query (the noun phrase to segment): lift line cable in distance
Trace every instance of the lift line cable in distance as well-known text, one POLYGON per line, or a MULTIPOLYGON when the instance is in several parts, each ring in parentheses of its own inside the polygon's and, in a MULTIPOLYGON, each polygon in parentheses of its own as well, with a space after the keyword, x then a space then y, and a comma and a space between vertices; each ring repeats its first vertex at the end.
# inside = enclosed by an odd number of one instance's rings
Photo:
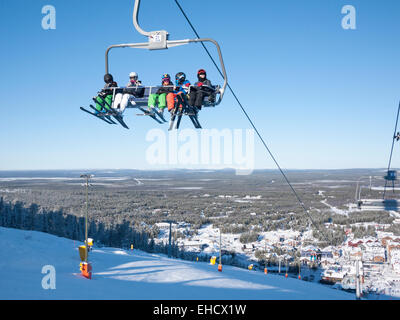
MULTIPOLYGON (((300 205, 308 216, 314 226, 317 230, 321 231, 317 226, 306 208, 303 202, 293 187, 286 175, 281 168, 279 164, 272 153, 253 122, 231 87, 229 83, 227 85, 238 104, 248 120, 253 128, 260 139, 262 143, 276 165, 289 186, 297 199, 300 205)), ((198 39, 200 39, 200 37, 190 20, 177 0, 174 0, 183 15, 198 39)), ((203 42, 200 42, 209 57, 220 74, 223 78, 223 75, 219 67, 203 42)), ((328 239, 325 234, 325 232, 322 232, 326 239, 329 244, 328 239)))
MULTIPOLYGON (((396 120, 394 133, 393 136, 392 144, 391 149, 388 166, 387 172, 387 174, 389 170, 390 170, 392 158, 393 153, 394 145, 396 139, 396 135, 398 123, 400 111, 400 102, 398 107, 396 120)), ((387 180, 385 180, 385 184, 383 196, 383 200, 384 200, 386 192, 387 182, 387 180)))

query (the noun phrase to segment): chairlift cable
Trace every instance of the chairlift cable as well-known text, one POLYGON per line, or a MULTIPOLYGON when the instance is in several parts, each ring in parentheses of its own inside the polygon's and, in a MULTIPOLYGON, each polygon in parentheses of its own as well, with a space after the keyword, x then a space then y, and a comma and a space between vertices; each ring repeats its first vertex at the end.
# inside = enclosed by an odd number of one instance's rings
MULTIPOLYGON (((233 90, 229 83, 227 83, 227 86, 237 102, 241 109, 253 128, 267 151, 276 165, 297 199, 300 205, 309 218, 316 229, 321 231, 313 220, 300 197, 296 191, 293 187, 286 175, 275 158, 273 154, 269 148, 253 122, 233 90)), ((201 38, 193 25, 183 9, 179 3, 178 0, 174 0, 175 2, 196 36, 199 40, 201 38)), ((203 42, 200 42, 209 57, 220 74, 223 78, 223 74, 212 56, 207 48, 203 42)), ((329 245, 329 241, 326 236, 325 232, 322 232, 326 239, 329 245)))
MULTIPOLYGON (((398 123, 400 111, 400 102, 398 107, 396 121, 395 128, 393 136, 391 149, 388 166, 387 172, 390 170, 392 158, 393 153, 394 145, 396 139, 396 135, 398 123)), ((385 199, 385 196, 387 184, 387 180, 385 180, 385 183, 383 195, 383 199, 385 199)))

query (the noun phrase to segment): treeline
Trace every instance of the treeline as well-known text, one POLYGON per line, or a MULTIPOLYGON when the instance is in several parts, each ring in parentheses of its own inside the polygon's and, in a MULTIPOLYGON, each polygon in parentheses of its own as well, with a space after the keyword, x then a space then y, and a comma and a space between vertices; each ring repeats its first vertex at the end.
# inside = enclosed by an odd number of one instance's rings
MULTIPOLYGON (((137 249, 151 253, 161 253, 176 258, 193 261, 201 261, 206 262, 210 260, 211 255, 203 253, 185 251, 185 247, 179 247, 177 243, 173 240, 170 248, 168 244, 156 244, 154 240, 160 231, 155 227, 150 228, 141 222, 137 222, 124 220, 118 223, 109 223, 95 219, 89 219, 89 227, 88 231, 89 237, 94 238, 96 246, 105 246, 129 249, 131 244, 137 249)), ((6 202, 0 197, 0 226, 4 227, 44 232, 58 236, 80 241, 84 242, 85 236, 85 221, 84 217, 78 217, 74 215, 64 213, 62 210, 52 211, 45 210, 34 203, 25 207, 21 201, 6 202)), ((240 267, 248 266, 233 252, 227 251, 222 254, 222 263, 225 265, 232 265, 240 267)), ((188 236, 186 233, 179 236, 188 236)))
MULTIPOLYGON (((187 252, 184 247, 179 247, 174 238, 172 245, 161 243, 155 243, 155 239, 159 233, 159 229, 155 227, 150 228, 141 222, 130 221, 124 220, 118 223, 110 223, 88 218, 88 235, 95 240, 96 246, 105 246, 129 249, 132 243, 134 248, 151 253, 162 253, 177 258, 194 261, 198 259, 201 261, 209 261, 211 256, 207 254, 192 252, 187 252)), ((34 203, 25 207, 21 201, 6 202, 0 197, 0 226, 3 227, 43 232, 66 238, 83 242, 85 238, 85 219, 71 214, 66 214, 62 210, 54 211, 45 210, 34 203)), ((234 253, 228 252, 222 258, 223 264, 237 264, 234 253)))
POLYGON ((358 211, 356 212, 351 212, 348 216, 340 215, 336 215, 332 216, 332 222, 336 224, 345 225, 353 224, 358 223, 365 223, 372 222, 382 224, 391 224, 395 218, 391 217, 389 212, 383 211, 385 212, 379 211, 358 211))
MULTIPOLYGON (((63 213, 63 211, 47 211, 34 204, 24 207, 22 203, 18 201, 5 203, 0 197, 0 226, 4 227, 44 232, 58 236, 80 241, 84 241, 85 235, 85 218, 63 213)), ((150 252, 167 252, 167 248, 163 245, 156 246, 153 239, 158 230, 144 227, 138 230, 133 223, 125 220, 119 223, 106 223, 98 220, 88 219, 88 231, 89 237, 93 238, 99 244, 112 247, 129 248, 132 243, 135 248, 150 252)))
POLYGON ((326 229, 323 225, 319 225, 320 229, 318 230, 314 229, 313 232, 313 237, 317 239, 319 242, 319 246, 323 247, 332 245, 333 246, 337 246, 341 244, 345 241, 346 237, 346 233, 345 232, 342 228, 338 227, 336 227, 332 229, 326 229))

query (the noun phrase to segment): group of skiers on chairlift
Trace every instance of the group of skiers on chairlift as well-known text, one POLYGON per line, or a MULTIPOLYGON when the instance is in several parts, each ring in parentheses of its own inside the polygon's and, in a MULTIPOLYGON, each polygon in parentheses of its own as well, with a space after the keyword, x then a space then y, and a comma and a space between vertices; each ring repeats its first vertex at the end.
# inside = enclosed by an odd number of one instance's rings
MULTIPOLYGON (((161 84, 156 93, 150 94, 148 100, 148 113, 157 112, 162 116, 166 107, 171 114, 178 109, 182 110, 185 106, 189 106, 196 115, 202 107, 204 99, 207 95, 210 103, 215 103, 215 90, 211 83, 211 81, 207 79, 207 75, 205 69, 200 69, 197 73, 198 80, 193 87, 187 79, 185 73, 179 71, 175 76, 175 84, 172 83, 170 74, 162 74, 161 84)), ((118 87, 111 74, 106 74, 104 77, 105 84, 104 88, 96 98, 96 108, 100 113, 103 108, 107 109, 112 108, 122 114, 129 103, 135 106, 135 96, 131 89, 139 88, 143 88, 141 81, 138 80, 138 74, 134 72, 129 73, 130 81, 126 86, 125 90, 116 91, 113 102, 113 90, 109 89, 118 87)))

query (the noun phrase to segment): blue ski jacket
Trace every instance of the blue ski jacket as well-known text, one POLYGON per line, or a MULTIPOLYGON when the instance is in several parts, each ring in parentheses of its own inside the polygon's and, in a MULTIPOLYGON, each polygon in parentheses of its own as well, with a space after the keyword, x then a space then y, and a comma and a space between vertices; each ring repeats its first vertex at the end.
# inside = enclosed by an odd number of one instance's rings
POLYGON ((182 83, 184 84, 179 85, 177 82, 176 85, 177 86, 175 91, 174 92, 175 94, 182 93, 180 92, 185 93, 187 92, 185 90, 184 87, 188 88, 191 85, 189 81, 187 80, 186 80, 182 83))

